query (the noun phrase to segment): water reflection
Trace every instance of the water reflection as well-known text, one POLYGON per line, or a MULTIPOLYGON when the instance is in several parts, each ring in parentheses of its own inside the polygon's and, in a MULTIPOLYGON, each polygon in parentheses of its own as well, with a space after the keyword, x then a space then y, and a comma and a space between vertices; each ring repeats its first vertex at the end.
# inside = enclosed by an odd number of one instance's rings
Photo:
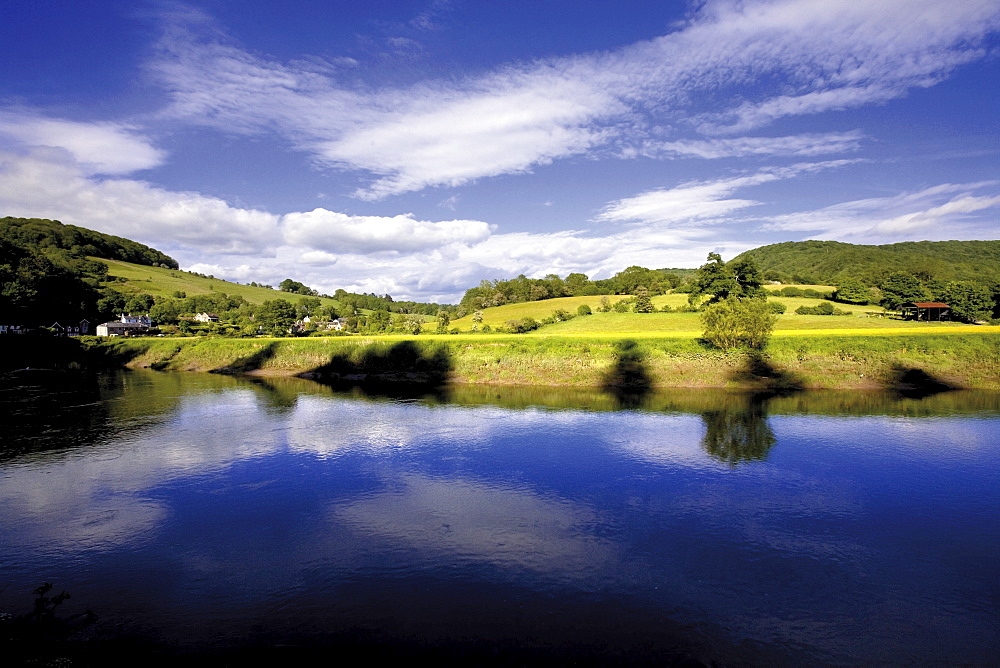
POLYGON ((335 506, 330 511, 331 519, 393 544, 403 543, 417 550, 444 553, 454 562, 485 562, 511 569, 524 569, 566 578, 586 578, 596 569, 607 566, 616 555, 609 542, 590 534, 597 519, 592 510, 557 498, 545 498, 533 490, 458 478, 444 480, 410 473, 397 476, 386 493, 335 506))
POLYGON ((402 400, 358 387, 346 393, 301 379, 252 379, 202 374, 129 373, 87 381, 80 390, 43 400, 51 425, 38 415, 15 436, 35 438, 27 451, 3 432, 4 461, 0 465, 0 553, 6 558, 0 608, 50 578, 100 614, 128 616, 181 643, 288 643, 290 628, 305 639, 377 632, 379 643, 407 638, 440 646, 472 638, 522 648, 533 640, 561 656, 605 650, 625 661, 663 659, 673 648, 698 646, 703 662, 780 664, 911 662, 984 663, 999 620, 990 598, 1000 585, 992 564, 1000 555, 1000 512, 996 506, 999 394, 954 392, 915 400, 889 394, 803 393, 786 396, 700 391, 647 392, 638 406, 621 412, 622 400, 603 391, 458 386, 402 400))
POLYGON ((767 405, 771 398, 757 394, 748 395, 729 395, 717 409, 706 411, 701 414, 707 429, 701 445, 710 456, 732 466, 745 462, 765 460, 770 450, 776 443, 776 439, 767 421, 767 405))

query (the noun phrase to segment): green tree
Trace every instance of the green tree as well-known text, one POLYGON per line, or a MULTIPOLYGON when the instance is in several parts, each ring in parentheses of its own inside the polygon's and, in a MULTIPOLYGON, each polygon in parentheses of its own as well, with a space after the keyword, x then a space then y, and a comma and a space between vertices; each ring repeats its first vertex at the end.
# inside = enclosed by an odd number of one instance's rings
POLYGON ((984 285, 969 281, 948 282, 939 294, 939 298, 950 306, 953 318, 969 322, 991 319, 994 306, 992 290, 984 285))
POLYGON ((905 272, 892 272, 886 276, 879 286, 882 293, 881 306, 890 310, 898 310, 901 305, 910 302, 922 301, 931 297, 922 281, 912 274, 905 272))
POLYGON ((256 321, 262 332, 274 336, 280 336, 286 334, 296 320, 296 310, 294 305, 285 299, 265 300, 256 311, 256 321))
POLYGON ((637 313, 651 313, 655 311, 655 308, 649 295, 649 291, 643 286, 639 286, 635 292, 635 298, 634 311, 637 313))
POLYGON ((858 303, 867 303, 871 295, 869 288, 856 278, 845 278, 838 284, 835 295, 838 300, 847 302, 858 303))
POLYGON ((322 304, 321 300, 316 297, 301 297, 298 301, 298 312, 301 317, 317 315, 318 310, 322 304))
POLYGON ((450 322, 450 317, 447 311, 443 310, 440 310, 437 315, 437 325, 436 332, 440 334, 448 333, 450 322))
POLYGON ((731 297, 708 305, 700 316, 704 328, 703 337, 716 347, 724 350, 741 347, 761 349, 765 346, 773 330, 776 316, 768 307, 766 301, 761 299, 742 299, 731 297))
POLYGON ((589 282, 589 278, 584 273, 569 273, 564 282, 565 287, 569 295, 573 296, 581 294, 589 282))
POLYGON ((725 299, 738 288, 735 278, 727 268, 720 255, 716 253, 708 253, 708 262, 698 268, 693 284, 693 290, 689 293, 688 302, 696 305, 705 295, 709 296, 708 305, 725 299))
POLYGON ((154 300, 151 295, 144 293, 139 293, 130 297, 126 303, 125 310, 127 313, 136 315, 148 313, 154 304, 154 300))
POLYGON ((708 295, 707 305, 731 298, 766 300, 767 293, 762 286, 763 277, 753 261, 748 257, 740 257, 726 264, 718 253, 709 253, 707 263, 698 268, 693 284, 693 289, 688 298, 689 304, 697 304, 704 296, 708 295))

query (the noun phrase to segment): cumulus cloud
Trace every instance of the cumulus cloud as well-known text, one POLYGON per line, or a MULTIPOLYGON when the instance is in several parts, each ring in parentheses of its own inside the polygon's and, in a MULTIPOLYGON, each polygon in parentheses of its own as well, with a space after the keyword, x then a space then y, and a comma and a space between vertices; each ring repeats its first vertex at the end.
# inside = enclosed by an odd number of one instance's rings
POLYGON ((993 221, 1000 206, 1000 181, 990 181, 967 184, 944 184, 888 197, 863 199, 838 204, 813 211, 800 212, 773 217, 765 225, 763 229, 812 233, 810 238, 855 241, 873 240, 880 242, 910 239, 917 235, 924 238, 947 239, 962 237, 967 238, 966 228, 976 223, 990 223, 991 218, 977 217, 973 215, 991 211, 993 221))
POLYGON ((164 162, 166 154, 140 135, 135 127, 109 122, 89 123, 44 117, 27 113, 0 111, 0 137, 5 144, 13 144, 23 148, 40 147, 65 150, 84 172, 90 174, 121 175, 158 166, 164 162))
POLYGON ((126 179, 98 179, 90 176, 59 149, 38 149, 26 155, 8 152, 0 152, 0 207, 7 215, 49 218, 145 242, 166 250, 182 245, 194 246, 205 252, 230 253, 267 253, 277 239, 277 216, 258 210, 236 208, 219 199, 192 192, 169 191, 142 181, 126 179))
POLYGON ((286 214, 282 220, 285 240, 291 244, 337 252, 370 253, 389 251, 412 253, 453 243, 467 244, 481 241, 491 234, 491 226, 484 222, 468 220, 456 220, 433 222, 415 220, 411 213, 391 217, 371 216, 350 216, 345 214, 318 208, 310 212, 286 214))
POLYGON ((855 149, 859 138, 853 135, 806 136, 767 142, 754 137, 722 143, 698 138, 690 133, 729 134, 759 128, 777 119, 884 102, 941 80, 957 67, 982 56, 983 37, 1000 26, 1000 6, 991 0, 943 3, 938 0, 884 0, 880 2, 789 0, 708 0, 670 34, 612 52, 551 59, 457 80, 424 82, 405 88, 375 90, 341 84, 335 74, 295 63, 284 64, 246 52, 215 32, 187 22, 172 22, 161 44, 160 55, 152 67, 172 98, 171 116, 236 132, 276 131, 323 166, 367 172, 371 180, 354 194, 365 199, 377 199, 434 186, 455 186, 485 177, 522 172, 570 156, 606 151, 618 155, 660 144, 659 155, 807 155, 855 149), (654 128, 688 135, 651 142, 654 128))

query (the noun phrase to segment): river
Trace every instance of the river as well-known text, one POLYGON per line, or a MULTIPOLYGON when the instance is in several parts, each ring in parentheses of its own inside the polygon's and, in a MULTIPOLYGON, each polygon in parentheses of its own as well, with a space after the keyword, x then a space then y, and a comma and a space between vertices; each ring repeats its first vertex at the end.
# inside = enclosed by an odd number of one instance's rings
POLYGON ((730 665, 995 664, 1000 653, 1000 394, 953 391, 920 398, 878 393, 812 392, 780 397, 684 390, 637 396, 531 388, 442 387, 427 393, 339 391, 301 379, 246 379, 215 375, 135 371, 4 385, 0 446, 0 610, 22 618, 31 609, 34 589, 46 581, 72 594, 55 612, 66 653, 94 644, 123 651, 205 656, 229 652, 335 650, 346 656, 429 657, 444 663, 676 663, 730 665), (97 616, 84 625, 77 616, 89 608, 97 616))

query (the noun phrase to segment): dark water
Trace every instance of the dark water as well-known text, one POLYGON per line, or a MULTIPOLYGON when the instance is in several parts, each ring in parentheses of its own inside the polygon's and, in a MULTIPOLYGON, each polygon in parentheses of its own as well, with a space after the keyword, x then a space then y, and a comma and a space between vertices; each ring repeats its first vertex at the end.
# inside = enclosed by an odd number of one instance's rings
POLYGON ((467 388, 416 398, 350 396, 300 379, 254 381, 215 376, 131 372, 45 386, 7 385, 3 391, 0 479, 0 609, 17 615, 31 609, 31 590, 46 581, 73 594, 58 612, 66 618, 89 607, 100 619, 76 634, 88 642, 129 641, 132 653, 154 648, 210 653, 242 648, 352 648, 364 654, 433 658, 471 663, 713 663, 725 665, 997 664, 1000 653, 1000 395, 989 393, 947 393, 921 399, 857 393, 808 393, 773 399, 715 392, 681 391, 647 397, 629 411, 605 393, 467 388))

